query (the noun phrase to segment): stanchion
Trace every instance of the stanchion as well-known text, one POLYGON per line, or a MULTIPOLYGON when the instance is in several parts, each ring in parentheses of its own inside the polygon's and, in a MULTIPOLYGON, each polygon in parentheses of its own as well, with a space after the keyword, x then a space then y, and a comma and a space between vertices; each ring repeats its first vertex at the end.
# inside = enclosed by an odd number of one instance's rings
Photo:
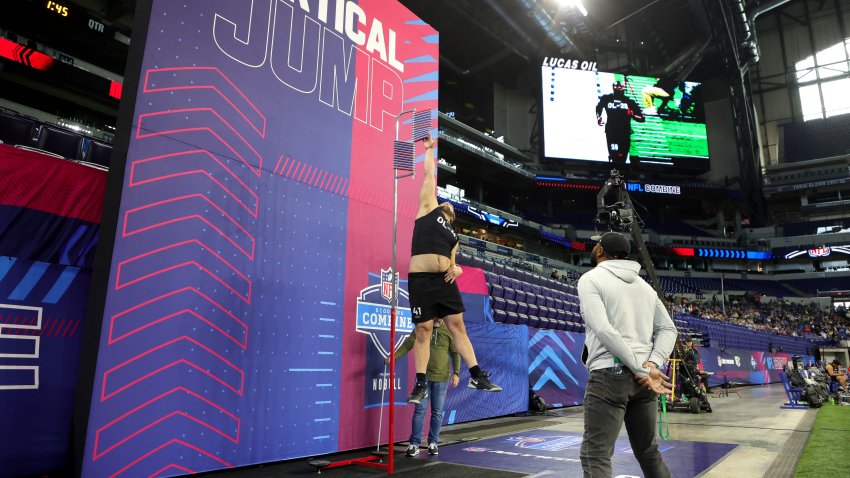
MULTIPOLYGON (((391 355, 395 352, 395 336, 398 302, 397 243, 398 203, 398 180, 415 175, 415 150, 414 141, 427 137, 430 131, 431 111, 427 110, 418 113, 413 109, 403 111, 396 116, 395 125, 395 137, 393 147, 393 222, 391 271, 392 289, 390 323, 390 342, 388 350, 391 355), (413 114, 413 133, 411 141, 399 141, 399 126, 401 117, 408 114, 413 114), (399 171, 405 172, 399 176, 399 171)), ((383 419, 383 390, 381 402, 381 414, 377 447, 370 456, 332 462, 321 459, 311 460, 307 463, 315 468, 320 475, 323 470, 352 465, 358 465, 386 469, 388 474, 394 474, 394 455, 392 451, 394 434, 395 374, 395 360, 389 360, 389 387, 388 442, 386 451, 380 450, 380 437, 383 419), (383 456, 387 456, 387 462, 383 463, 383 456)))

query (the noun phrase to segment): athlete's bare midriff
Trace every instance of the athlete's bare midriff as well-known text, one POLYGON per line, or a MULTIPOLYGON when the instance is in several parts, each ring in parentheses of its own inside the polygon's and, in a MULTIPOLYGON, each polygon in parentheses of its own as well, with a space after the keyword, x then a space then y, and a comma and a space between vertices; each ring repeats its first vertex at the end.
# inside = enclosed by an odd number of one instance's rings
POLYGON ((412 256, 410 261, 409 272, 445 272, 449 267, 451 263, 451 258, 437 254, 417 254, 419 255, 412 256))

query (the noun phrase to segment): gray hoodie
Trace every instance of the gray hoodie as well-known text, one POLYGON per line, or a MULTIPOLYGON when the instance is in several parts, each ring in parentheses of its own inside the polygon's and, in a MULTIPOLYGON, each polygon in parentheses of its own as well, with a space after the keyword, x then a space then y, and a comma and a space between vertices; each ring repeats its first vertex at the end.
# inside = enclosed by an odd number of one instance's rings
POLYGON ((599 263, 594 269, 582 275, 578 282, 578 295, 586 327, 587 369, 592 370, 613 367, 613 357, 619 357, 623 365, 639 375, 645 375, 649 371, 641 366, 647 359, 660 367, 666 362, 673 349, 677 335, 675 326, 663 303, 650 285, 639 277, 640 265, 635 261, 610 259, 599 263))

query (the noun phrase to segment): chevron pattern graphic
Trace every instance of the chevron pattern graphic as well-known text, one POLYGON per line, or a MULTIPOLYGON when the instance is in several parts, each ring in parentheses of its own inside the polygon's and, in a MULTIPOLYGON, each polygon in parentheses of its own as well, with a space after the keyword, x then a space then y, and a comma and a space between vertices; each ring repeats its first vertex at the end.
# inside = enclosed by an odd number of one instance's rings
POLYGON ((247 349, 251 330, 235 311, 252 301, 253 280, 249 276, 257 241, 250 231, 262 205, 254 187, 265 163, 252 143, 265 138, 266 118, 220 69, 208 67, 150 69, 144 76, 143 95, 151 104, 180 95, 190 98, 194 107, 147 112, 138 116, 133 137, 140 147, 134 151, 159 151, 157 155, 128 158, 128 205, 120 221, 120 236, 134 254, 116 259, 112 300, 122 305, 107 321, 106 346, 120 351, 113 362, 99 370, 97 401, 111 403, 112 410, 121 410, 104 423, 89 423, 94 437, 89 458, 97 476, 141 475, 154 476, 232 466, 219 456, 221 449, 240 443, 241 424, 236 410, 245 394, 245 373, 231 357, 247 349))

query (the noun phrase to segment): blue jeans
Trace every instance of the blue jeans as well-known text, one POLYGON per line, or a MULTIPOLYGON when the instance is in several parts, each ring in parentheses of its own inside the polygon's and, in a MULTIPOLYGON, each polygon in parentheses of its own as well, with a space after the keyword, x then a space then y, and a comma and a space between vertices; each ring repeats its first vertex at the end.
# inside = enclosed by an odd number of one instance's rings
POLYGON ((590 372, 584 398, 584 435, 580 450, 580 457, 585 478, 610 478, 612 474, 611 460, 614 450, 615 442, 624 422, 625 424, 632 450, 646 478, 669 478, 671 475, 659 452, 656 437, 657 403, 658 394, 640 386, 634 379, 632 372, 623 367, 622 374, 614 375, 610 369, 595 370, 590 372))
POLYGON ((445 401, 449 382, 438 382, 428 381, 429 397, 416 404, 412 422, 412 429, 409 444, 418 446, 421 442, 421 438, 427 404, 430 400, 431 406, 431 415, 429 432, 428 437, 428 444, 434 443, 438 443, 439 434, 442 422, 445 401))

